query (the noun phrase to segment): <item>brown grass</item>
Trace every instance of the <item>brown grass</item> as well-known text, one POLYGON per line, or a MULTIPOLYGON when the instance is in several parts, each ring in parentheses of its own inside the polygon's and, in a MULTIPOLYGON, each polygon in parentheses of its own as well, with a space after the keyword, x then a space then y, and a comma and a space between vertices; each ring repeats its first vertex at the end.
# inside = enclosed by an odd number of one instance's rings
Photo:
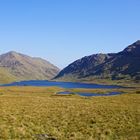
MULTIPOLYGON (((0 108, 0 140, 9 140, 13 139, 15 140, 38 139, 45 138, 49 137, 53 139, 64 140, 92 140, 97 139, 108 140, 112 140, 116 139, 121 140, 129 139, 132 140, 136 140, 140 139, 140 95, 135 93, 137 92, 133 89, 125 89, 126 94, 116 96, 104 97, 93 97, 89 98, 81 97, 77 95, 65 96, 54 96, 56 92, 65 90, 65 89, 53 87, 49 88, 37 87, 5 87, 0 89, 0 108)), ((83 89, 84 92, 88 89, 83 89)), ((74 89, 77 90, 82 90, 80 89, 74 89)))

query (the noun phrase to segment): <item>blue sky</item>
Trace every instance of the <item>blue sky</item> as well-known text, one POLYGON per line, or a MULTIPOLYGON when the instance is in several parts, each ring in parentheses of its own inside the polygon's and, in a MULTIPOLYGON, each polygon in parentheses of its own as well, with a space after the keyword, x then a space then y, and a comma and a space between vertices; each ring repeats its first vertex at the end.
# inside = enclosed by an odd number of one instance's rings
POLYGON ((7 52, 12 50, 30 55, 44 58, 55 64, 61 68, 66 66, 75 60, 84 56, 96 53, 118 52, 125 48, 128 45, 134 42, 140 38, 140 0, 0 0, 0 54, 7 52))

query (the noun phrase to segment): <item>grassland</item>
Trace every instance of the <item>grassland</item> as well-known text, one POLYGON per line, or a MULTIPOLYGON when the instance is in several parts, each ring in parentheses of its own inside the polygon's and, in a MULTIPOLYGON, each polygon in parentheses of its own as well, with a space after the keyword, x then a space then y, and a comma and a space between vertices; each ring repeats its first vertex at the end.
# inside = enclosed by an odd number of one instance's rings
MULTIPOLYGON (((132 89, 120 89, 118 90, 127 93, 121 95, 106 97, 93 97, 89 98, 81 97, 77 95, 56 95, 56 92, 67 90, 62 88, 52 87, 47 88, 45 87, 1 87, 0 90, 0 140, 43 140, 47 139, 52 140, 112 140, 140 140, 140 88, 132 89)), ((70 89, 69 91, 98 92, 104 93, 110 90, 90 89, 70 89)))

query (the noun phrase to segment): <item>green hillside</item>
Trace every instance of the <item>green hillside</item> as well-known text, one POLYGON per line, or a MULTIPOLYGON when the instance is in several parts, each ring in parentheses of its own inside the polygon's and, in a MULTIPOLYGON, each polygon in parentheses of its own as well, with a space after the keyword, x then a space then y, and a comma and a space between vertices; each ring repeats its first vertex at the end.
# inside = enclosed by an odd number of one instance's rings
POLYGON ((10 74, 10 72, 4 68, 0 67, 0 84, 2 84, 12 82, 17 80, 17 79, 14 75, 10 74))

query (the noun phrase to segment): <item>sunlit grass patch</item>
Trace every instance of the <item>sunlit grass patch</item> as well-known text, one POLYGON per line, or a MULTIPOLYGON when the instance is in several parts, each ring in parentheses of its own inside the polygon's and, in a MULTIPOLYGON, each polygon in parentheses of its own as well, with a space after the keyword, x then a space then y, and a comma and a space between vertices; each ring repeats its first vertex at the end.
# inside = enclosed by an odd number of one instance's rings
MULTIPOLYGON (((6 87, 0 89, 0 93, 4 93, 0 97, 0 139, 37 139, 37 136, 49 136, 56 139, 61 140, 68 140, 70 139, 75 140, 79 139, 83 140, 102 139, 140 139, 140 118, 139 120, 140 112, 140 96, 136 93, 135 89, 120 89, 121 91, 125 90, 128 94, 119 95, 115 96, 103 97, 93 97, 88 99, 81 97, 77 95, 67 96, 55 96, 57 92, 63 91, 67 90, 62 88, 52 87, 47 88, 45 87, 6 87)), ((82 91, 82 89, 66 89, 72 91, 82 91)), ((103 89, 102 88, 102 93, 108 91, 103 89)), ((83 89, 84 93, 88 89, 83 89)), ((93 92, 98 91, 94 89, 93 92)), ((98 90, 100 93, 101 90, 98 90)))

